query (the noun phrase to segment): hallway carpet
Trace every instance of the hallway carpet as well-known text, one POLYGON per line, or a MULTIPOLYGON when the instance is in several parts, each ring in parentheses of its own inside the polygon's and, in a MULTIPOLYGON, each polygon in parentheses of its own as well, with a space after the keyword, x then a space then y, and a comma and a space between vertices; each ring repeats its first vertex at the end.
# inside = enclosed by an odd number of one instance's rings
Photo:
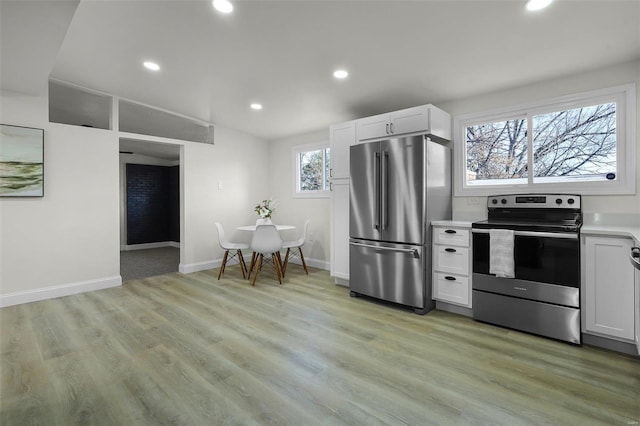
POLYGON ((120 269, 123 282, 155 276, 178 271, 180 252, 180 248, 170 247, 163 247, 150 249, 122 251, 120 253, 120 269))

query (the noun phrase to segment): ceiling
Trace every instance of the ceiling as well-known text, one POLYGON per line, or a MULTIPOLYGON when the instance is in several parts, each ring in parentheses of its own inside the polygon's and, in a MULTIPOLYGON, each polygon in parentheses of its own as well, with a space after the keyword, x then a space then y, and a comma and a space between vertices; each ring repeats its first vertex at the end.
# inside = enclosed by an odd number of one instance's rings
POLYGON ((180 146, 176 144, 169 144, 157 143, 141 140, 121 138, 119 142, 119 147, 120 153, 124 155, 135 154, 147 156, 169 161, 180 161, 180 146))
POLYGON ((124 97, 270 140, 326 128, 329 124, 416 105, 457 100, 611 65, 640 59, 640 0, 556 0, 548 9, 535 13, 525 12, 524 0, 338 1, 320 0, 274 1, 270 0, 236 1, 234 13, 222 16, 213 9, 210 1, 169 0, 93 1, 13 1, 1 0, 2 89, 23 92, 45 91, 48 77, 124 97), (340 66, 351 72, 347 80, 335 80, 331 73, 340 66), (162 69, 154 74, 142 67, 143 60, 155 60, 162 69), (263 103, 261 112, 248 108, 251 102, 263 103))

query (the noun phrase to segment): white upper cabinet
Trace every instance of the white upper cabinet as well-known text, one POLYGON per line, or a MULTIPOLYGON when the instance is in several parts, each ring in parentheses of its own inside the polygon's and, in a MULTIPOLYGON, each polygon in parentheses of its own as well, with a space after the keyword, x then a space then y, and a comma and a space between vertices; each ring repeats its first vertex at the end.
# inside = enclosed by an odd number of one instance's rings
POLYGON ((330 126, 330 161, 331 165, 330 170, 330 179, 336 179, 349 178, 349 148, 356 143, 356 128, 355 121, 351 121, 330 126))
POLYGON ((357 120, 356 124, 358 141, 367 141, 377 139, 410 134, 428 133, 436 138, 447 140, 451 140, 451 118, 449 114, 432 105, 424 105, 411 108, 364 118, 357 120))
POLYGON ((389 131, 390 127, 390 114, 387 113, 368 117, 357 120, 357 135, 358 141, 373 139, 390 135, 389 131))

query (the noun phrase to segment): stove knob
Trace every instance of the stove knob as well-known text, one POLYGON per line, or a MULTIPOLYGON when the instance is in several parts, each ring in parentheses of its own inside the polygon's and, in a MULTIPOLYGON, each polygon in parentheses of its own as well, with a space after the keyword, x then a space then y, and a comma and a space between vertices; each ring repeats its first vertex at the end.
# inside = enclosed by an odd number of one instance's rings
POLYGON ((498 202, 498 200, 496 199, 492 199, 492 204, 497 204, 498 202))
POLYGON ((571 205, 575 203, 573 202, 575 202, 573 198, 569 198, 567 202, 571 205))
POLYGON ((508 203, 507 202, 507 200, 503 198, 502 200, 501 198, 501 203, 504 204, 508 203))
POLYGON ((558 198, 555 200, 556 204, 560 205, 561 203, 562 205, 562 199, 558 198))

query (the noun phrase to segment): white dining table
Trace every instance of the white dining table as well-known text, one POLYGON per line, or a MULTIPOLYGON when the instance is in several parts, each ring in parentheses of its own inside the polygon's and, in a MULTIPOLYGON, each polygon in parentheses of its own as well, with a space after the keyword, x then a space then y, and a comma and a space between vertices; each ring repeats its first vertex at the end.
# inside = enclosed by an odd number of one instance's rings
MULTIPOLYGON (((277 231, 282 231, 289 230, 297 228, 296 227, 292 225, 281 225, 277 224, 279 225, 275 225, 277 231)), ((237 227, 238 230, 247 231, 255 231, 257 225, 247 225, 245 226, 241 226, 237 227)))

